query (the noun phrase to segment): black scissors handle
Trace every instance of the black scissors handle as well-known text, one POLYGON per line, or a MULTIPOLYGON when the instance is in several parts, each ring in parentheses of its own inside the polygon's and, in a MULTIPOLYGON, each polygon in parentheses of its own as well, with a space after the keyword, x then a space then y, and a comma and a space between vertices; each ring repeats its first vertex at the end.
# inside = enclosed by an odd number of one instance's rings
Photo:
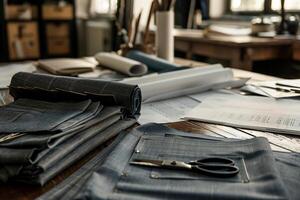
POLYGON ((192 170, 195 170, 210 176, 221 177, 221 178, 234 176, 239 173, 239 168, 235 165, 235 161, 231 159, 227 158, 217 157, 209 157, 202 159, 198 160, 189 162, 188 164, 190 164, 192 168, 192 170))

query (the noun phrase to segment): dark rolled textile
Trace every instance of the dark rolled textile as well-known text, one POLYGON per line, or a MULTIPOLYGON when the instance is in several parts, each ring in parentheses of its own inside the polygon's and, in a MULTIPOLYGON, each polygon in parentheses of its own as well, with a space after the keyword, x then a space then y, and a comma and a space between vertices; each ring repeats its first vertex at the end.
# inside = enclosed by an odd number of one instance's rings
POLYGON ((130 85, 122 83, 92 79, 87 79, 70 77, 66 77, 42 74, 38 74, 19 72, 13 76, 10 86, 10 93, 15 99, 24 98, 31 98, 47 100, 51 101, 55 100, 78 99, 97 99, 105 106, 123 106, 127 115, 132 117, 139 114, 141 106, 141 92, 139 87, 135 85, 130 85))
POLYGON ((137 50, 130 50, 126 55, 126 57, 140 62, 145 64, 146 65, 147 65, 149 71, 154 72, 158 72, 158 73, 174 71, 179 70, 186 69, 186 67, 182 67, 173 63, 167 61, 163 59, 149 55, 137 50))

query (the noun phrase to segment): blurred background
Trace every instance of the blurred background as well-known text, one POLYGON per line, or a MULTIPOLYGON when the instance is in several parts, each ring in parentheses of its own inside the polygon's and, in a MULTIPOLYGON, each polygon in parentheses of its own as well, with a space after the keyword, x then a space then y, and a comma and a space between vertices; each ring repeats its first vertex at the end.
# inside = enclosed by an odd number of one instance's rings
MULTIPOLYGON (((174 6, 175 56, 210 63, 221 63, 227 67, 241 68, 258 72, 286 78, 300 78, 300 49, 299 28, 300 0, 177 0, 174 6), (230 56, 225 48, 234 49, 230 56)), ((116 51, 122 48, 122 44, 127 43, 130 32, 137 32, 135 43, 138 44, 142 42, 145 34, 147 34, 147 44, 153 44, 155 52, 154 40, 155 32, 155 16, 148 20, 152 1, 148 0, 3 0, 0 4, 0 62, 4 63, 29 60, 64 57, 81 57, 92 56, 99 52, 105 52, 116 51), (139 23, 135 23, 140 13, 139 23)))

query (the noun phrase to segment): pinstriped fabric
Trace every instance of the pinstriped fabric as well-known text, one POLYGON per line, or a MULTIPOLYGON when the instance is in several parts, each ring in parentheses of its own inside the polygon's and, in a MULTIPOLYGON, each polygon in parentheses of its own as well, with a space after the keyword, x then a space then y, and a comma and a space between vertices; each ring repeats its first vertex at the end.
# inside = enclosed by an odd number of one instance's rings
MULTIPOLYGON (((63 192, 67 186, 63 183, 38 199, 298 199, 299 193, 295 188, 300 186, 299 181, 299 173, 297 169, 300 165, 299 155, 272 152, 266 140, 262 138, 257 138, 243 141, 195 135, 177 131, 157 124, 151 124, 139 127, 126 136, 115 148, 104 161, 98 164, 92 161, 84 166, 66 181, 68 183, 73 182, 72 186, 67 189, 72 192, 63 192), (195 155, 198 156, 202 153, 215 155, 222 154, 241 156, 244 160, 249 179, 247 183, 236 181, 206 179, 200 178, 191 178, 191 174, 187 174, 179 171, 161 170, 138 166, 134 166, 129 164, 130 159, 135 152, 154 155, 157 154, 162 158, 166 158, 170 157, 180 159, 189 152, 189 159, 195 155), (141 145, 141 140, 144 136, 147 140, 152 139, 152 143, 141 145), (168 140, 176 140, 175 147, 167 146, 168 140), (151 147, 155 149, 155 153, 142 150, 151 147), (75 177, 79 178, 82 174, 84 181, 76 181, 75 177), (189 144, 198 144, 198 148, 193 145, 189 148, 189 144), (164 136, 165 143, 159 143, 164 136), (52 198, 52 194, 56 194, 52 198)), ((103 159, 103 155, 97 155, 94 160, 103 159)))

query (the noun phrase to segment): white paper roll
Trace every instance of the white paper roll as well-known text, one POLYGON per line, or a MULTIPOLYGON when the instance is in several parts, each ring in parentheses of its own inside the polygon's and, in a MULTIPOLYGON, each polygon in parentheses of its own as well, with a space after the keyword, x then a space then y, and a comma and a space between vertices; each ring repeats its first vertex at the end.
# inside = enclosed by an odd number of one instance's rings
POLYGON ((122 80, 123 83, 132 84, 138 84, 142 91, 143 102, 149 102, 171 98, 196 93, 202 92, 211 89, 220 88, 224 88, 236 85, 236 82, 233 81, 233 73, 231 69, 227 68, 224 68, 219 64, 204 67, 194 68, 171 72, 144 77, 133 79, 122 80))
POLYGON ((102 52, 95 55, 95 59, 99 62, 100 65, 111 69, 127 75, 130 76, 141 76, 147 73, 148 71, 147 66, 137 61, 127 58, 118 55, 113 53, 106 53, 102 52))

